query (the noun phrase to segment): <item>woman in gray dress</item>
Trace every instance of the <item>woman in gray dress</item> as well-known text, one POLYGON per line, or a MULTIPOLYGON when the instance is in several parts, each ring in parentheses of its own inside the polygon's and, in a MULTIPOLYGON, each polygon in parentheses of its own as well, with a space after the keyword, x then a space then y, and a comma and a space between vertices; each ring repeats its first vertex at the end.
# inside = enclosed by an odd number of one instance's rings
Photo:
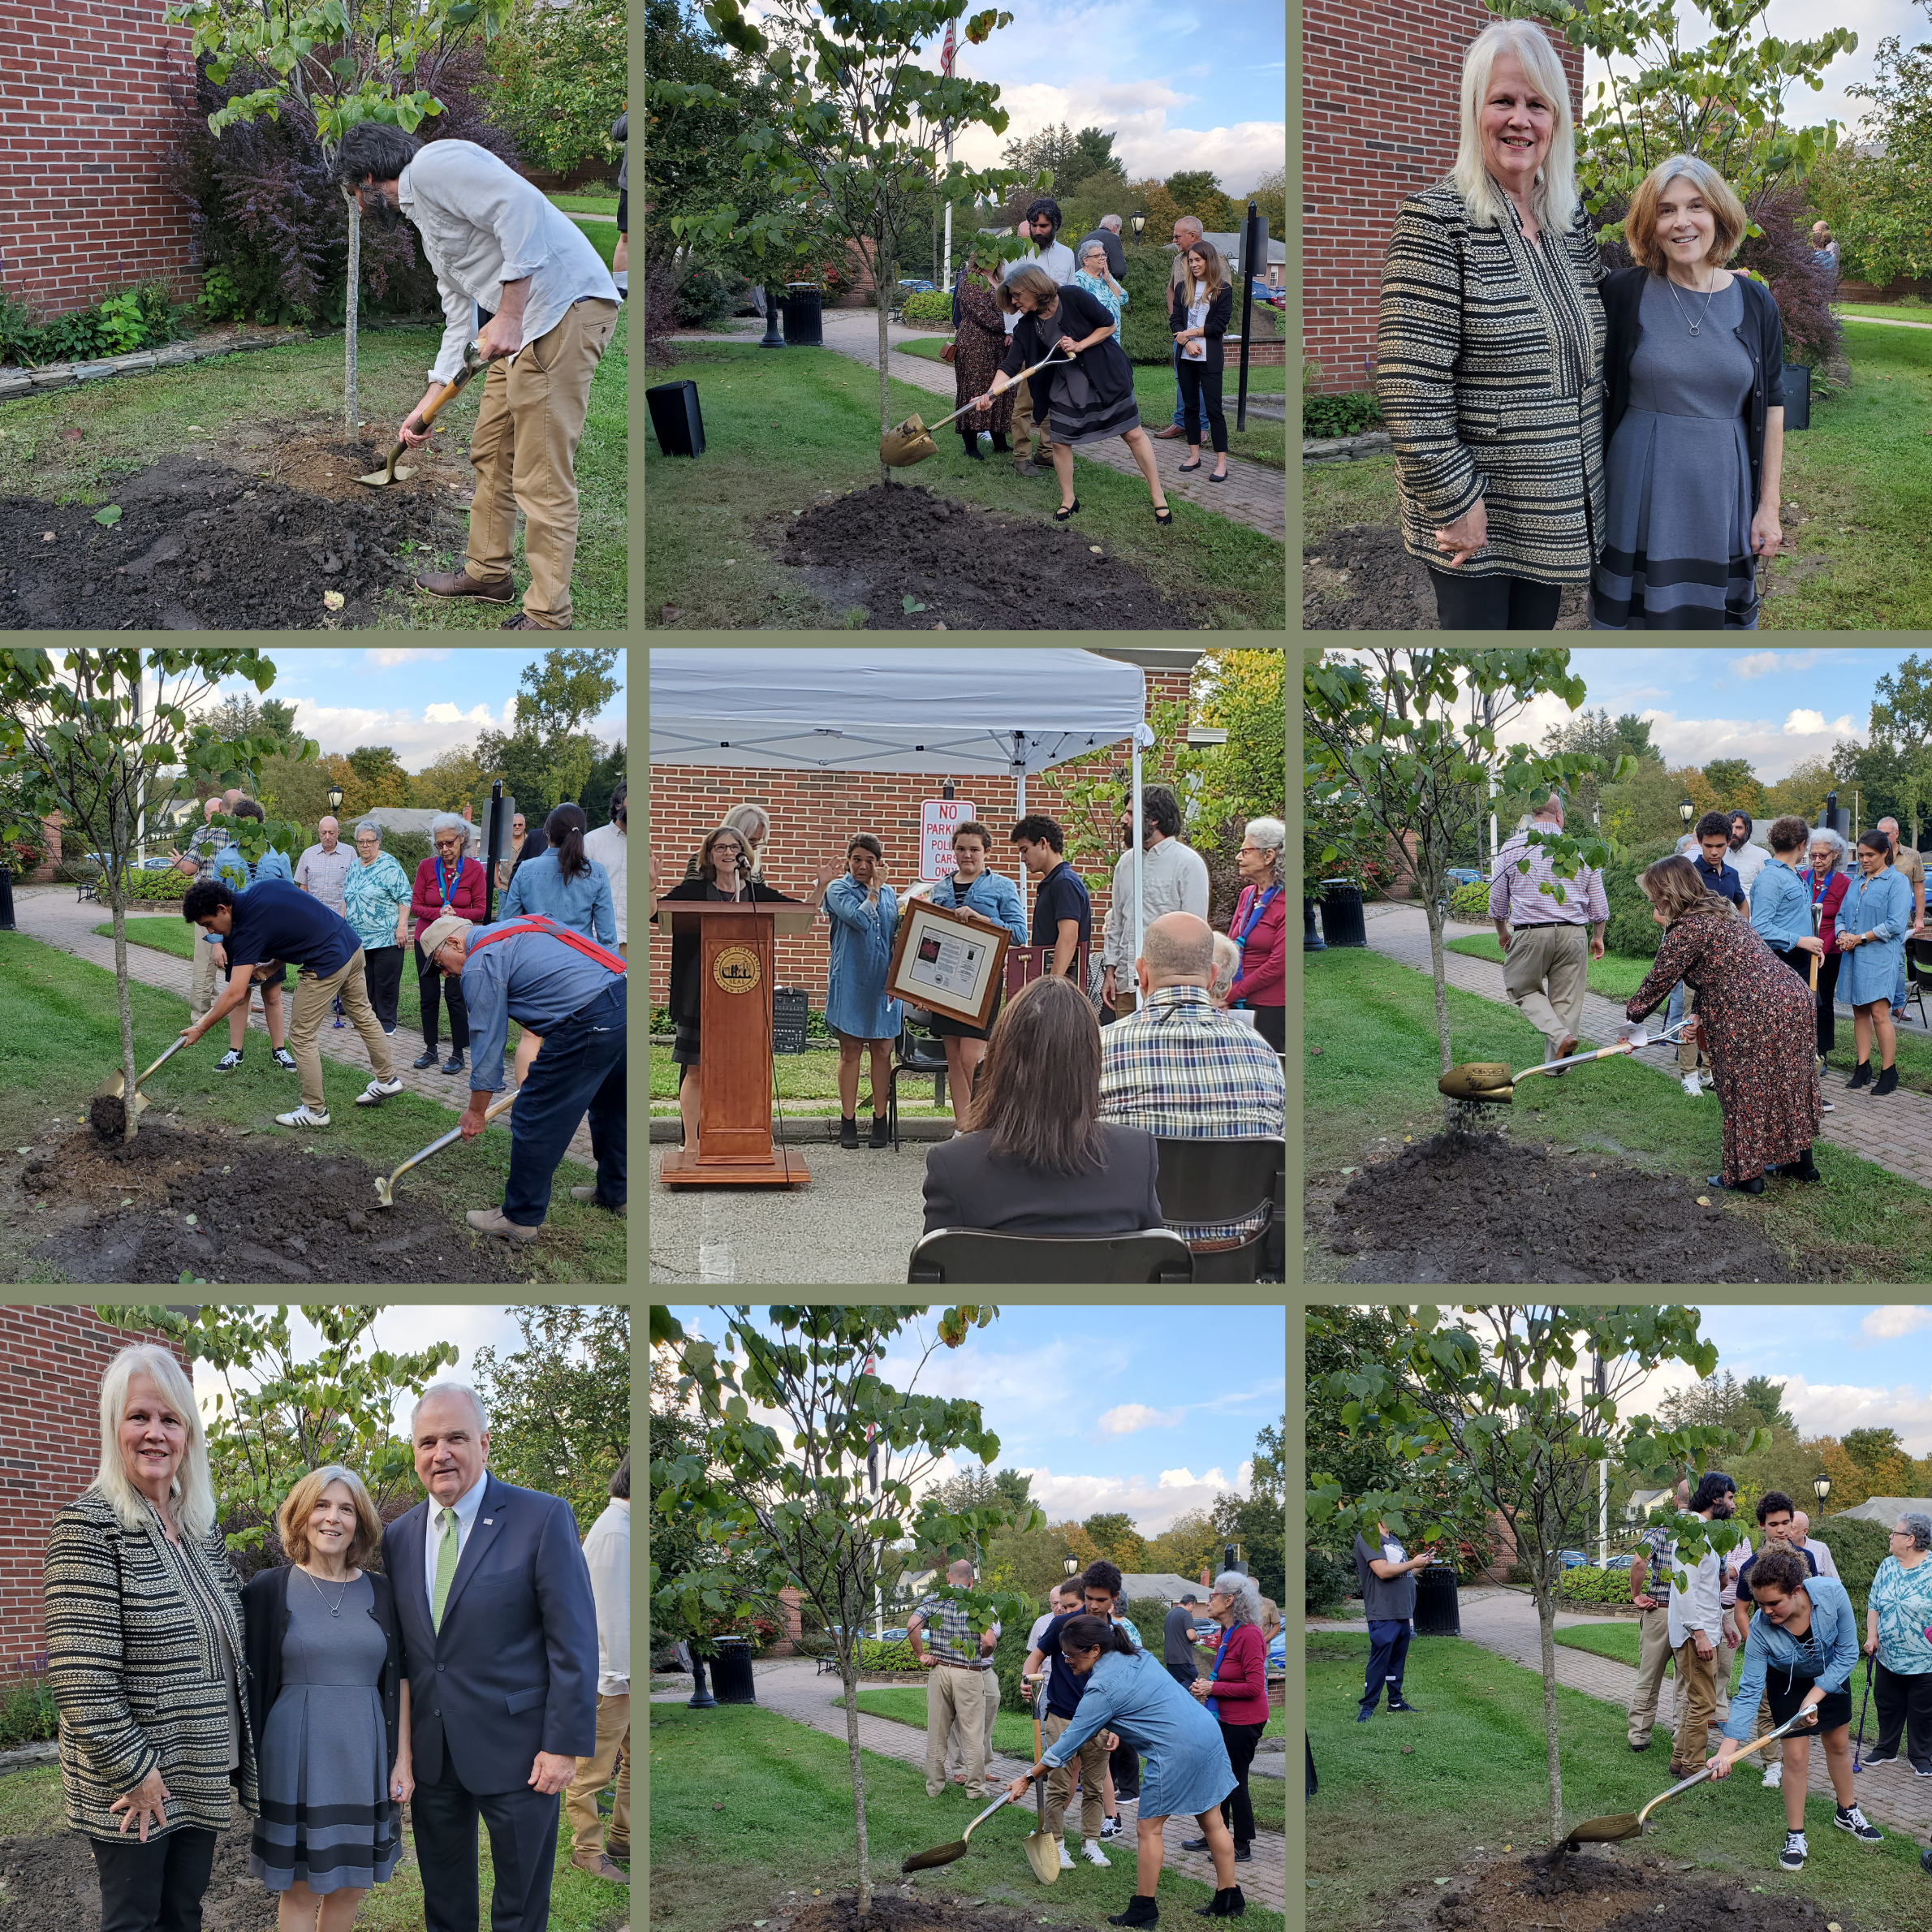
POLYGON ((277 1519, 289 1565, 258 1573, 245 1591, 250 1714, 261 1767, 262 1805, 252 1846, 251 1869, 278 1899, 278 1932, 347 1932, 367 1891, 391 1877, 399 1856, 400 1806, 412 1793, 408 1684, 390 1580, 360 1568, 381 1545, 382 1521, 361 1481, 348 1468, 333 1464, 312 1472, 294 1486, 277 1519))
POLYGON ((1749 217, 1734 191, 1706 162, 1679 154, 1655 167, 1634 194, 1625 223, 1625 240, 1637 265, 1605 281, 1607 511, 1593 580, 1592 626, 1599 628, 1756 628, 1756 559, 1775 554, 1783 537, 1779 520, 1783 412, 1783 342, 1776 306, 1765 285, 1723 266, 1742 241, 1749 217))

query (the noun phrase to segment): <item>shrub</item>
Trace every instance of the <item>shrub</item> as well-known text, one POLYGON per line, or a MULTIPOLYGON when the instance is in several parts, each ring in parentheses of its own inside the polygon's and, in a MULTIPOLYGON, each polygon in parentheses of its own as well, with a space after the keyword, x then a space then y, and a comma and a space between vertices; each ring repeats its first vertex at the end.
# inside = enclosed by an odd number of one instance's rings
POLYGON ((131 872, 127 876, 127 899, 131 901, 180 902, 193 880, 173 868, 159 869, 131 872))
POLYGON ((1124 272, 1119 278, 1130 297, 1122 314, 1120 332, 1123 347, 1132 363, 1145 364, 1171 364, 1174 343, 1169 322, 1168 292, 1172 251, 1167 248, 1127 247, 1124 272))
POLYGON ((792 1640, 795 1650, 799 1654, 816 1658, 830 1658, 836 1655, 836 1641, 828 1634, 822 1632, 804 1632, 792 1640))
POLYGON ((1559 1589, 1559 1596, 1577 1601, 1607 1604, 1627 1603, 1629 1600, 1629 1576, 1627 1571, 1597 1568, 1593 1564, 1570 1569, 1562 1572, 1559 1589))
POLYGON ((677 326, 677 292, 679 271, 670 261, 660 259, 646 263, 642 291, 645 344, 645 358, 647 365, 666 367, 678 360, 677 350, 666 339, 677 326))
POLYGON ((1530 1567, 1524 1563, 1519 1563, 1509 1566, 1507 1573, 1507 1582, 1527 1587, 1532 1584, 1533 1579, 1530 1567))
POLYGON ((1862 1627, 1869 1589, 1878 1568, 1889 1552, 1889 1523, 1874 1523, 1845 1516, 1836 1516, 1816 1524, 1831 1555, 1862 1627))
POLYGON ((1003 1627, 993 1654, 993 1664, 1001 1709, 1024 1713, 1030 1708, 1020 1683, 1024 1662, 1029 1652, 1028 1639, 1034 1618, 1046 1607, 1043 1602, 1034 1613, 1003 1627))
POLYGON ((1655 956, 1662 931, 1652 916, 1650 901, 1638 882, 1648 865, 1675 852, 1676 840, 1668 838, 1632 848, 1615 847, 1602 876, 1610 913, 1604 938, 1607 954, 1647 960, 1655 956))
POLYGON ((676 320, 683 328, 718 329, 732 315, 747 295, 751 285, 742 276, 700 265, 691 269, 677 287, 675 298, 676 320))
POLYGON ((866 1671, 919 1673, 919 1667, 908 1642, 903 1641, 885 1642, 869 1638, 860 1639, 860 1668, 866 1671))
POLYGON ((1378 399, 1370 392, 1351 392, 1339 394, 1304 394, 1304 437, 1309 441, 1352 437, 1383 425, 1378 399))
POLYGON ((0 1749, 53 1740, 58 1734, 58 1706, 44 1675, 32 1675, 0 1686, 0 1749))
POLYGON ((62 361, 84 361, 124 354, 172 341, 187 334, 185 306, 175 304, 166 283, 156 280, 111 293, 90 308, 42 320, 29 304, 17 301, 0 289, 0 360, 37 367, 62 361))
POLYGON ((950 326, 951 299, 949 292, 942 289, 929 291, 913 291, 908 294, 902 305, 902 311, 908 321, 925 321, 950 326))
POLYGON ((1305 1550, 1305 1610, 1308 1615, 1326 1615, 1343 1604, 1356 1581, 1352 1570, 1333 1555, 1313 1549, 1305 1550))
POLYGON ((1486 883, 1469 882, 1458 885, 1449 895, 1448 912, 1453 918, 1469 923, 1483 923, 1489 918, 1490 886, 1486 883))

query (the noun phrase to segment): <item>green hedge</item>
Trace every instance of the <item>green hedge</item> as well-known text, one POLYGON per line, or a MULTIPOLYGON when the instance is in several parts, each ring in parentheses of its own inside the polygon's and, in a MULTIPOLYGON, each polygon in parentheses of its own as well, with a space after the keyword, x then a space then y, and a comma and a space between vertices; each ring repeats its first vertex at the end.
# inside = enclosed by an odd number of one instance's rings
POLYGON ((1307 1615, 1322 1614, 1342 1605, 1356 1581, 1352 1568, 1328 1554, 1310 1548, 1305 1550, 1305 1604, 1307 1615))
POLYGON ((58 1735, 58 1708, 45 1676, 35 1676, 0 1685, 0 1750, 50 1740, 58 1735))
POLYGON ((1304 437, 1309 440, 1330 440, 1354 436, 1384 427, 1378 402, 1373 392, 1349 392, 1335 394, 1313 393, 1304 395, 1304 437))
POLYGON ((1629 1572, 1624 1570, 1607 1570, 1589 1565, 1568 1569, 1562 1573, 1559 1588, 1559 1596, 1579 1601, 1609 1604, 1628 1603, 1630 1600, 1629 1572))
POLYGON ((1451 916, 1470 923, 1482 923, 1489 919, 1490 885, 1486 882, 1473 882, 1458 885, 1450 895, 1448 906, 1451 916))
POLYGON ((1119 278, 1130 300, 1122 313, 1120 331, 1123 345, 1132 363, 1145 364, 1171 364, 1174 338, 1169 325, 1168 290, 1172 250, 1165 248, 1129 247, 1125 249, 1125 272, 1119 278))
POLYGON ((127 899, 133 901, 180 902, 193 880, 172 867, 163 869, 136 872, 128 875, 127 899))
POLYGON ((951 296, 943 289, 928 291, 913 291, 908 294, 902 304, 902 313, 908 321, 934 322, 950 326, 951 313, 951 296))
POLYGON ((1637 881, 1650 864, 1675 853, 1676 840, 1668 838, 1627 849, 1617 849, 1602 875, 1610 912, 1605 938, 1606 953, 1629 958, 1653 959, 1656 954, 1662 931, 1652 916, 1650 901, 1637 881))
POLYGON ((908 1641, 883 1642, 872 1639, 861 1639, 860 1659, 861 1669, 867 1671, 899 1671, 918 1673, 920 1667, 908 1641))
POLYGON ((1827 1546, 1862 1625, 1869 1589, 1878 1565, 1889 1553, 1889 1523, 1875 1523, 1846 1517, 1834 1517, 1815 1524, 1827 1546))

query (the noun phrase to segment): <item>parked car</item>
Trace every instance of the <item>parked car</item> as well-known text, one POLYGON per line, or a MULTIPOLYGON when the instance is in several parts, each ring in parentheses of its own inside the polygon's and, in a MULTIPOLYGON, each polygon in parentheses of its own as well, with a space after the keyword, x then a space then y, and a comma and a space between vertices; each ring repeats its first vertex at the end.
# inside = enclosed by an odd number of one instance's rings
POLYGON ((1268 1647, 1266 1660, 1266 1667, 1268 1671, 1285 1670, 1285 1629, 1278 1632, 1268 1647))
POLYGON ((1560 1566, 1566 1570, 1580 1567, 1590 1567, 1590 1560, 1586 1552, 1576 1550, 1565 1550, 1559 1552, 1560 1566))
POLYGON ((1632 1566, 1635 1558, 1632 1553, 1611 1554, 1606 1559, 1603 1566, 1606 1569, 1628 1572, 1632 1566))
POLYGON ((1486 883, 1485 876, 1479 869, 1464 867, 1455 867, 1448 869, 1445 880, 1447 889, 1452 891, 1460 886, 1486 883))
POLYGON ((901 278, 898 282, 897 287, 908 293, 921 292, 935 292, 937 284, 928 279, 916 278, 901 278))

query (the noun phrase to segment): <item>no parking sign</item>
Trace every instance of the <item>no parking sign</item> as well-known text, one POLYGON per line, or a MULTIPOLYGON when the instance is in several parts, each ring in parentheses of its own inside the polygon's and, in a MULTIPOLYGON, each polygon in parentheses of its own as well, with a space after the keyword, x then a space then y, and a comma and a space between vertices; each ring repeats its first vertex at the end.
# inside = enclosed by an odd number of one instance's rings
POLYGON ((952 847, 952 837, 958 826, 973 820, 976 813, 972 802, 956 800, 929 800, 922 803, 920 869, 920 878, 935 882, 950 876, 957 869, 952 847))

